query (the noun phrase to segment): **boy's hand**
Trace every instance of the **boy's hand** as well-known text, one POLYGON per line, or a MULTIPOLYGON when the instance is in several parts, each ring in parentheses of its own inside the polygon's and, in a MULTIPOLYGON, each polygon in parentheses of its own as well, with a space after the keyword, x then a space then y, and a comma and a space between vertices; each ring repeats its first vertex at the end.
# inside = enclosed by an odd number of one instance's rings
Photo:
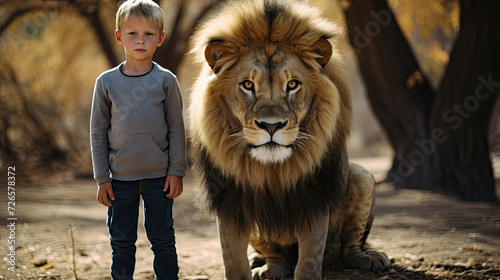
POLYGON ((163 191, 167 193, 166 196, 168 198, 173 199, 181 195, 183 191, 183 186, 182 177, 178 176, 170 175, 168 175, 166 179, 163 191))
POLYGON ((111 182, 106 182, 98 185, 97 196, 97 200, 103 205, 108 207, 112 207, 112 205, 108 200, 108 196, 113 202, 115 199, 114 194, 112 188, 112 186, 111 182))

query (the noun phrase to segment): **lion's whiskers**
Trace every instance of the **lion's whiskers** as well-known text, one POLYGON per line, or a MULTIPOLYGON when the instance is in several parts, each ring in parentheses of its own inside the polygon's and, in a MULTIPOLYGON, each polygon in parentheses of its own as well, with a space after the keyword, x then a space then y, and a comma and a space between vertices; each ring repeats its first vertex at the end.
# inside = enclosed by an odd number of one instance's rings
POLYGON ((315 136, 303 131, 299 131, 298 135, 294 144, 294 145, 299 146, 305 146, 309 143, 317 141, 319 141, 319 139, 315 136))
POLYGON ((242 146, 246 146, 247 144, 244 137, 243 132, 244 131, 240 128, 235 128, 237 129, 232 129, 229 134, 228 139, 231 139, 230 146, 230 148, 240 147, 242 146))

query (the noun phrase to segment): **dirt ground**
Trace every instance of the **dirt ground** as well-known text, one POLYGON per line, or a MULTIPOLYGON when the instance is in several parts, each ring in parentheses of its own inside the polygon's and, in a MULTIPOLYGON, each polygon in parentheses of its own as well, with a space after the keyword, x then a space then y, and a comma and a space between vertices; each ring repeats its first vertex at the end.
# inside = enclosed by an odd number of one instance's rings
MULTIPOLYGON (((500 279, 500 204, 464 202, 457 199, 423 191, 405 190, 397 191, 386 185, 379 185, 377 192, 376 218, 369 240, 374 247, 387 253, 393 261, 393 267, 389 272, 375 273, 349 269, 327 272, 327 279, 500 279)), ((51 179, 41 180, 37 183, 28 183, 17 177, 16 198, 15 258, 15 272, 9 271, 8 255, 10 251, 8 245, 10 229, 4 225, 0 230, 0 279, 102 279, 109 279, 110 249, 105 221, 107 209, 95 200, 96 185, 91 178, 82 178, 62 181, 51 179)), ((175 225, 180 269, 180 279, 202 280, 207 279, 223 279, 223 268, 215 223, 194 207, 193 199, 197 191, 191 175, 185 181, 185 193, 174 202, 175 225)), ((135 279, 153 279, 152 256, 144 231, 140 227, 135 279)), ((375 172, 377 177, 384 176, 379 172, 387 167, 388 162, 364 160, 359 162, 375 172)), ((0 218, 8 226, 7 212, 2 210, 0 218)), ((1 195, 1 205, 7 206, 6 196, 1 195)))

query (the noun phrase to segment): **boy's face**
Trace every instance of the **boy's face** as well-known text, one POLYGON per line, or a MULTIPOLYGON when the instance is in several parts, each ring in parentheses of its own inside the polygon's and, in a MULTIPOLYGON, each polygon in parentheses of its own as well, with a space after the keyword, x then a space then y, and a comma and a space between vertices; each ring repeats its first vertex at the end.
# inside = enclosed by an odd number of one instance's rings
POLYGON ((157 47, 162 45, 164 38, 164 32, 160 32, 158 26, 152 21, 136 16, 130 16, 128 20, 122 24, 120 33, 117 29, 115 32, 115 37, 118 43, 119 44, 124 46, 127 60, 135 60, 140 61, 148 59, 152 59, 154 53, 157 47))

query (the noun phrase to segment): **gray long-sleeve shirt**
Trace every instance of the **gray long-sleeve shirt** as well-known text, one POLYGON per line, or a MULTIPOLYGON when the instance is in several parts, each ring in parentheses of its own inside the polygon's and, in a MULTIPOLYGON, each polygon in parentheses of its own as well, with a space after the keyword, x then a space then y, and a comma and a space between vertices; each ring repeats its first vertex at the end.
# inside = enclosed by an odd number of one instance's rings
POLYGON ((97 78, 94 91, 92 106, 90 128, 91 147, 94 177, 98 183, 108 182, 112 179, 128 181, 162 177, 168 175, 184 176, 187 165, 185 154, 185 134, 182 113, 182 95, 175 75, 153 62, 153 67, 151 71, 141 76, 128 76, 122 73, 120 65, 103 73, 97 78))

